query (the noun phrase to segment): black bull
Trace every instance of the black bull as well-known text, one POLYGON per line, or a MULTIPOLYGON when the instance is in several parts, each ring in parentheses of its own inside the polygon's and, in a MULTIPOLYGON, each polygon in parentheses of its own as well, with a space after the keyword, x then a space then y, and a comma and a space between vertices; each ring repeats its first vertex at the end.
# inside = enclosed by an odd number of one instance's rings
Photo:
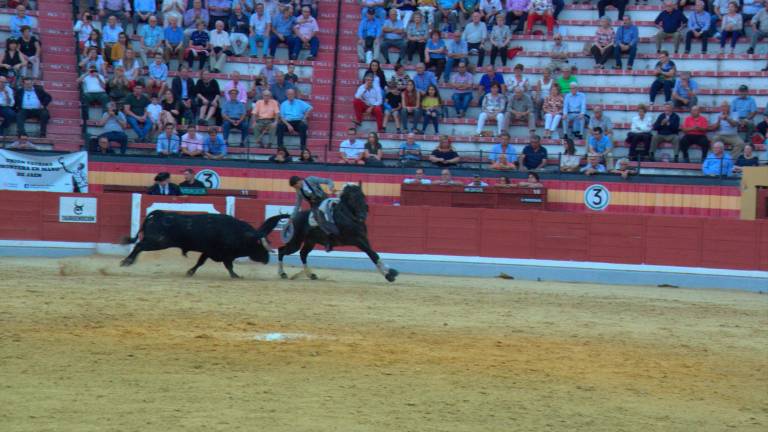
MULTIPOLYGON (((233 270, 233 261, 240 257, 249 257, 251 260, 265 264, 269 263, 269 244, 265 238, 286 215, 280 215, 269 218, 257 229, 245 222, 227 215, 211 214, 182 214, 155 210, 145 218, 140 231, 143 235, 130 254, 121 262, 121 266, 128 266, 134 263, 138 254, 144 251, 153 251, 176 247, 180 248, 185 257, 188 251, 202 252, 195 266, 188 270, 187 275, 192 276, 207 259, 223 263, 232 278, 240 278, 233 270)), ((123 244, 132 244, 138 240, 138 233, 136 237, 123 239, 123 244)))

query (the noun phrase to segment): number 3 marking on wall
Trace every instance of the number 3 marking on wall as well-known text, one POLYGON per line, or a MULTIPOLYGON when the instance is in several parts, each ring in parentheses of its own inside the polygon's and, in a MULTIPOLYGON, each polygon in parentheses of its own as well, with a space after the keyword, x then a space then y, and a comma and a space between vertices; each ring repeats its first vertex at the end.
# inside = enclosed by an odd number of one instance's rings
POLYGON ((609 190, 605 186, 598 184, 592 185, 587 188, 584 193, 584 202, 587 207, 588 208, 595 211, 603 211, 610 203, 610 198, 611 198, 609 190))

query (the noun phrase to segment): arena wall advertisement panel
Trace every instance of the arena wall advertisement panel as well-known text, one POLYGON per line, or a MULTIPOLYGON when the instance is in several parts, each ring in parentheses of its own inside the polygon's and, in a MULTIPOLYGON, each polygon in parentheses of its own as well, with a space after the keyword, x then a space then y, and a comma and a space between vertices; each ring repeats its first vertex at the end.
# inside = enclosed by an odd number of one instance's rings
POLYGON ((28 154, 6 150, 0 150, 0 189, 9 190, 59 192, 75 192, 88 193, 88 152, 78 152, 61 155, 45 156, 28 154))

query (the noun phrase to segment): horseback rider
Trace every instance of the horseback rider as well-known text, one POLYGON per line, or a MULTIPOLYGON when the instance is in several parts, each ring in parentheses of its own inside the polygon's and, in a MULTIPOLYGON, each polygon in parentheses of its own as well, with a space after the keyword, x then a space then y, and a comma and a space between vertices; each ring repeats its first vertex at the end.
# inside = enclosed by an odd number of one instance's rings
POLYGON ((335 192, 335 187, 334 182, 330 179, 312 176, 306 178, 302 178, 298 176, 292 176, 289 181, 290 186, 296 190, 296 197, 295 206, 292 215, 292 219, 296 217, 301 210, 302 201, 307 200, 310 205, 310 210, 322 231, 326 234, 328 239, 325 246, 327 252, 332 251, 333 236, 339 236, 339 231, 335 224, 331 221, 326 220, 325 215, 319 209, 320 205, 328 196, 321 185, 326 185, 332 193, 335 192))

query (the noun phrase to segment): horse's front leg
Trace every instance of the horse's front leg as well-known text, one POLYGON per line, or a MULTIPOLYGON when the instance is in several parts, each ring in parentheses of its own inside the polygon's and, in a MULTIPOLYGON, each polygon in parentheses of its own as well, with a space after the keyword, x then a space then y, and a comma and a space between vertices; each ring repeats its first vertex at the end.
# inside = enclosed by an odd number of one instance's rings
POLYGON ((379 256, 371 247, 367 239, 363 239, 357 243, 357 247, 368 255, 371 260, 376 266, 380 273, 385 277, 387 281, 394 282, 399 273, 397 270, 390 268, 381 260, 379 256))
POLYGON ((309 267, 307 263, 307 259, 309 254, 314 248, 315 244, 312 242, 308 241, 304 243, 304 244, 300 252, 300 258, 303 265, 303 270, 305 274, 308 278, 312 280, 316 280, 317 276, 309 267))

